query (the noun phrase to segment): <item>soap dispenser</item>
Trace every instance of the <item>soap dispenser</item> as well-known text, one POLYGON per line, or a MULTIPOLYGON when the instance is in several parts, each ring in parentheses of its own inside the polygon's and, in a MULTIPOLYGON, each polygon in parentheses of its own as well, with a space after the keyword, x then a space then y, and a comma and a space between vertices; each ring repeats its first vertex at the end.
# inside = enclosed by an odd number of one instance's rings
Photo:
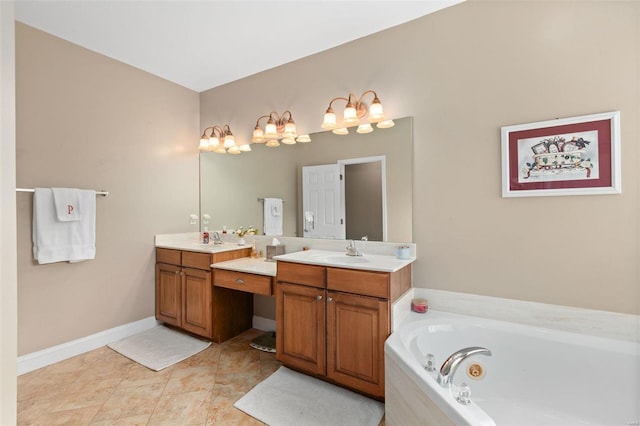
POLYGON ((207 227, 205 227, 202 236, 202 243, 205 244, 209 244, 210 236, 209 232, 207 227))

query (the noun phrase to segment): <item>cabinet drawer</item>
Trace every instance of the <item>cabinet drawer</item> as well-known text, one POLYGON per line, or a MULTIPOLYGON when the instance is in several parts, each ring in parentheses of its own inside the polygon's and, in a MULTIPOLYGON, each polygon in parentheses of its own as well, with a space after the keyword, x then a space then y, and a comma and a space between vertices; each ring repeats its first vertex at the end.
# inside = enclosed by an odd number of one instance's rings
POLYGON ((192 252, 188 251, 182 251, 182 266, 199 269, 203 269, 210 270, 210 266, 212 262, 211 254, 207 253, 192 252))
POLYGON ((325 267, 287 262, 277 261, 277 280, 279 281, 299 284, 321 288, 325 288, 325 267))
POLYGON ((214 269, 214 285, 216 286, 258 294, 270 296, 272 295, 272 277, 268 276, 218 269, 214 269))
POLYGON ((168 249, 162 248, 156 248, 156 263, 162 263, 176 265, 181 266, 181 251, 177 250, 168 249))
POLYGON ((376 272, 335 268, 328 267, 327 270, 327 288, 333 290, 387 299, 389 298, 389 274, 385 272, 376 272))

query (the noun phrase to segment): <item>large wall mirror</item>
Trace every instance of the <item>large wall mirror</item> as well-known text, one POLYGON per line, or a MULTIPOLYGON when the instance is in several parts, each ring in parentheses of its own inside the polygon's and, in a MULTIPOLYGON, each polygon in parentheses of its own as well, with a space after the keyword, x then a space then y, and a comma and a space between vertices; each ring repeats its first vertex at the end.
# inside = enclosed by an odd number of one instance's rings
MULTIPOLYGON (((305 212, 303 208, 303 167, 338 164, 340 169, 353 176, 346 184, 352 183, 351 193, 364 195, 364 203, 382 203, 379 220, 366 209, 348 201, 344 208, 344 217, 352 226, 348 226, 344 238, 359 238, 366 235, 371 240, 381 240, 399 242, 412 242, 412 150, 413 140, 412 117, 395 120, 395 126, 388 129, 376 129, 371 133, 358 135, 353 127, 348 135, 336 135, 330 132, 311 133, 311 142, 270 148, 260 144, 253 144, 251 152, 238 155, 209 153, 200 153, 200 211, 202 220, 201 227, 207 226, 210 231, 226 228, 230 231, 241 226, 255 226, 263 233, 264 198, 279 198, 283 200, 282 216, 284 236, 301 237, 305 236, 305 212), (367 230, 366 225, 374 216, 381 230, 367 230), (379 184, 383 192, 379 197, 374 195, 379 184), (353 189, 356 181, 360 181, 359 186, 353 189), (368 168, 375 163, 375 171, 368 168)), ((318 237, 333 238, 328 236, 314 236, 318 237)))

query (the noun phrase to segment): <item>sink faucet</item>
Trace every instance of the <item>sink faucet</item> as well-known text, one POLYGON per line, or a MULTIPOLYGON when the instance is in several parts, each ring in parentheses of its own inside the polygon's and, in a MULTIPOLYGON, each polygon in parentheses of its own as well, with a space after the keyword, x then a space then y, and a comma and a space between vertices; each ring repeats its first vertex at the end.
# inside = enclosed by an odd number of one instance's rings
POLYGON ((213 243, 217 245, 219 245, 223 244, 223 242, 221 238, 220 233, 216 231, 217 232, 213 232, 212 237, 213 235, 213 243))
POLYGON ((448 357, 442 365, 439 373, 437 377, 437 382, 443 387, 447 388, 452 387, 453 377, 460 363, 470 356, 477 355, 483 355, 492 356, 491 351, 485 348, 479 347, 468 347, 455 352, 448 357))
POLYGON ((345 253, 349 256, 362 256, 362 253, 357 249, 355 241, 351 239, 347 241, 347 248, 346 246, 347 253, 345 253))

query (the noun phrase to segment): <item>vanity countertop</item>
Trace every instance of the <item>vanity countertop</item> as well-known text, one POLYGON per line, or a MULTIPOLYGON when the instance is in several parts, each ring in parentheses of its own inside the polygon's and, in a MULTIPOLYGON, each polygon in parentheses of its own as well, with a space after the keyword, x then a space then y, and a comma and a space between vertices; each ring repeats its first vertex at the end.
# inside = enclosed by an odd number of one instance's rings
POLYGON ((214 269, 220 269, 270 276, 276 276, 276 262, 268 262, 263 258, 256 258, 247 257, 243 258, 215 263, 210 266, 214 269))
POLYGON ((213 244, 212 242, 208 244, 203 244, 199 242, 199 233, 191 233, 187 234, 172 234, 156 235, 155 240, 155 247, 161 248, 208 253, 217 253, 252 247, 249 245, 239 245, 234 242, 225 242, 222 244, 213 244))
POLYGON ((274 259, 281 261, 342 268, 384 272, 395 272, 410 264, 415 261, 415 258, 399 259, 394 256, 370 254, 363 254, 363 256, 347 256, 345 252, 318 250, 313 249, 275 256, 274 259))

